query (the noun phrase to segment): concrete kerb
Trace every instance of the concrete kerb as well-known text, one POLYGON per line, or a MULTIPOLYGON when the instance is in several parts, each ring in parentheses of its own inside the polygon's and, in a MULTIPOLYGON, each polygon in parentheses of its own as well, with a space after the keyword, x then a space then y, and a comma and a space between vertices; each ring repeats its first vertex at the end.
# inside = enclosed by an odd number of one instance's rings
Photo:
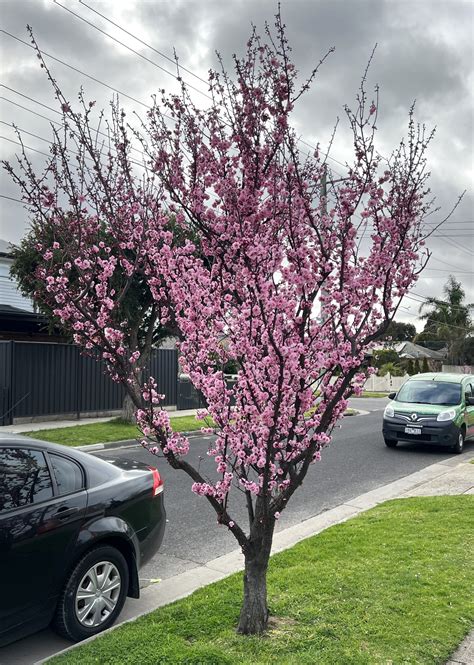
MULTIPOLYGON (((130 439, 132 440, 127 440, 111 442, 91 444, 80 446, 74 446, 74 449, 88 452, 92 452, 102 450, 118 449, 132 447, 140 444, 138 439, 130 439)), ((189 438, 193 438, 201 436, 205 436, 198 430, 179 433, 189 438)))
MULTIPOLYGON (((91 444, 80 446, 74 446, 75 449, 88 452, 92 452, 107 449, 115 449, 132 447, 140 442, 137 438, 132 440, 127 440, 111 442, 91 444)), ((182 435, 190 438, 204 436, 200 430, 193 430, 181 432, 182 435)), ((357 412, 353 414, 347 414, 347 417, 366 415, 371 413, 368 411, 357 409, 353 410, 357 412)))
MULTIPOLYGON (((445 476, 449 476, 460 467, 467 467, 467 463, 474 458, 474 452, 463 455, 462 461, 456 456, 429 466, 412 474, 354 498, 340 505, 275 534, 272 549, 272 554, 288 549, 302 540, 317 534, 332 526, 339 524, 387 500, 409 496, 411 491, 419 495, 424 484, 429 491, 429 485, 445 476)), ((244 567, 244 559, 240 549, 191 569, 143 589, 139 600, 129 599, 122 613, 120 622, 103 632, 76 645, 72 645, 54 655, 66 653, 101 636, 158 608, 181 599, 190 595, 199 588, 220 580, 236 572, 242 571, 244 567)), ((34 663, 40 665, 48 662, 52 656, 34 663)))
MULTIPOLYGON (((126 440, 73 446, 75 449, 87 452, 93 452, 97 451, 118 449, 131 447, 139 444, 139 439, 128 439, 126 440)), ((22 426, 18 429, 19 426, 6 426, 0 428, 0 435, 4 434, 7 436, 23 436, 24 432, 28 431, 30 436, 33 431, 38 433, 38 438, 40 438, 40 432, 44 430, 49 430, 66 426, 75 426, 74 421, 66 424, 57 422, 54 427, 50 427, 39 429, 30 430, 22 426)), ((200 430, 183 431, 181 434, 189 438, 204 436, 200 430)), ((356 413, 349 413, 345 417, 361 416, 370 414, 370 411, 358 409, 352 409, 356 413)), ((196 415, 187 411, 180 412, 172 411, 173 417, 177 413, 181 415, 196 415)), ((99 419, 95 419, 92 424, 96 422, 107 422, 110 418, 103 418, 99 419)), ((75 425, 90 424, 90 423, 79 422, 75 425)))

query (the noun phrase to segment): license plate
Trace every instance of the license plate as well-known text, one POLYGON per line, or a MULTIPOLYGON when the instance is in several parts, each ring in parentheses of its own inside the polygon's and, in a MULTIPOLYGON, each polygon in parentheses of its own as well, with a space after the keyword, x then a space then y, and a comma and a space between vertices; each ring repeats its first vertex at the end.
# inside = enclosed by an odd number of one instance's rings
POLYGON ((405 427, 405 433, 415 435, 420 435, 422 431, 421 428, 409 427, 405 427))

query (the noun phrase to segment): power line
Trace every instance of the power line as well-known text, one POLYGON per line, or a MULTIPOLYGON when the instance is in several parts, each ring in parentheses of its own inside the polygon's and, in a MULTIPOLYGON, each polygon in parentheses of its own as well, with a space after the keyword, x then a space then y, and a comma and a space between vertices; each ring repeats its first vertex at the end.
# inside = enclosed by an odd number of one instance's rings
POLYGON ((423 274, 426 272, 433 272, 431 271, 447 273, 453 272, 459 274, 473 274, 473 271, 465 270, 453 270, 455 271, 444 269, 431 268, 427 268, 423 270, 423 274))
MULTIPOLYGON (((41 51, 42 54, 82 75, 107 88, 145 107, 150 108, 147 104, 121 91, 107 83, 91 75, 44 51, 41 51)), ((97 30, 102 33, 113 39, 135 54, 143 58, 152 64, 158 67, 170 75, 177 79, 173 74, 156 63, 150 60, 141 54, 127 46, 107 33, 102 30, 92 23, 65 7, 55 0, 55 3, 61 8, 67 11, 97 30)), ((116 24, 105 16, 106 15, 101 14, 80 0, 81 3, 89 9, 111 23, 131 36, 135 39, 156 52, 163 57, 167 57, 172 63, 172 59, 158 51, 148 44, 144 42, 130 32, 125 30, 123 27, 116 24)), ((35 47, 5 30, 0 31, 28 47, 33 49, 35 47)), ((297 140, 313 150, 316 148, 301 138, 297 140)), ((442 237, 451 242, 451 236, 433 234, 433 237, 442 237)), ((55 113, 59 112, 35 100, 31 100, 51 110, 55 113)), ((204 79, 202 79, 186 68, 181 68, 199 79, 204 82, 204 79)), ((327 155, 331 159, 346 169, 346 165, 339 161, 327 155)), ((458 249, 467 253, 469 251, 457 244, 458 249)), ((164 115, 164 117, 174 122, 174 119, 164 115)), ((460 234, 453 237, 468 237, 460 234)), ((27 98, 32 99, 21 93, 17 93, 27 98)), ((2 86, 8 89, 13 90, 7 86, 2 86)), ((41 140, 46 140, 41 137, 37 137, 41 140)), ((451 229, 456 231, 462 229, 451 229)), ((191 88, 195 89, 192 85, 191 88)), ((136 150, 138 149, 132 148, 136 150)))
MULTIPOLYGON (((441 325, 444 327, 452 328, 455 329, 462 330, 466 332, 472 332, 472 330, 471 329, 459 326, 455 326, 451 324, 443 323, 440 322, 432 319, 423 319, 430 322, 431 323, 436 323, 441 325)), ((413 312, 411 312, 405 308, 404 308, 408 316, 417 317, 415 318, 419 319, 419 316, 413 312)))
POLYGON ((15 106, 30 113, 55 125, 61 125, 61 123, 35 111, 24 106, 14 101, 0 95, 0 100, 6 101, 15 106))
MULTIPOLYGON (((117 38, 106 32, 93 23, 89 21, 75 12, 58 2, 58 0, 53 0, 56 5, 90 26, 101 33, 114 41, 134 54, 172 77, 179 82, 179 78, 174 74, 154 61, 128 46, 117 38)), ((212 100, 211 96, 185 81, 186 86, 203 95, 208 99, 212 100)))
MULTIPOLYGON (((47 143, 52 146, 52 145, 56 145, 55 142, 38 135, 34 133, 28 131, 21 127, 7 123, 7 122, 0 120, 0 124, 6 125, 8 127, 14 128, 25 134, 42 141, 47 143)), ((69 147, 65 146, 66 152, 72 155, 79 157, 83 157, 89 161, 93 161, 93 157, 86 155, 82 155, 79 153, 70 149, 69 147)), ((130 159, 129 161, 130 163, 138 166, 143 167, 143 164, 130 159)), ((78 136, 77 132, 73 132, 74 136, 78 136)), ((98 154, 102 155, 102 150, 100 150, 98 154)), ((116 152, 118 151, 114 148, 111 148, 116 152)), ((48 156, 51 157, 51 155, 48 156)))
MULTIPOLYGON (((62 126, 62 123, 56 121, 14 101, 0 95, 0 99, 8 102, 42 119, 46 120, 52 124, 62 126)), ((90 126, 90 129, 94 132, 110 140, 110 136, 104 132, 100 131, 97 127, 90 126)), ((135 151, 142 156, 146 155, 137 148, 131 146, 131 150, 135 151)), ((27 98, 35 103, 42 104, 36 100, 32 98, 27 98)), ((69 127, 69 131, 72 131, 76 136, 80 136, 69 127)), ((21 95, 18 91, 11 89, 14 92, 21 95)), ((116 148, 110 147, 116 152, 117 152, 116 148)), ((46 140, 41 137, 37 137, 42 140, 46 140)), ((0 121, 4 124, 9 124, 2 121, 0 121)), ((25 130, 20 130, 24 132, 29 133, 25 130)), ((55 109, 49 109, 53 111, 55 109)))
POLYGON ((439 262, 446 265, 454 268, 458 268, 459 267, 455 265, 445 261, 436 257, 433 257, 431 260, 439 262))
POLYGON ((26 205, 25 202, 16 198, 2 194, 0 194, 0 198, 2 198, 10 200, 21 204, 26 205))
MULTIPOLYGON (((96 25, 58 2, 57 0, 53 0, 57 6, 67 11, 90 26, 112 39, 136 55, 170 75, 179 82, 181 82, 177 75, 173 74, 153 61, 147 58, 108 33, 104 31, 96 25)), ((80 4, 84 5, 91 11, 98 15, 137 41, 176 65, 176 61, 156 49, 132 33, 113 21, 103 14, 94 9, 81 0, 79 0, 80 4)), ((180 68, 207 85, 210 83, 187 68, 179 65, 180 68)), ((321 153, 344 168, 348 166, 321 150, 321 153)), ((212 97, 188 83, 184 82, 187 86, 208 98, 211 101, 212 97)), ((299 137, 297 141, 307 146, 314 152, 315 147, 299 137)), ((335 171, 334 171, 338 175, 342 175, 335 171)))
POLYGON ((454 305, 452 305, 448 302, 444 300, 425 296, 422 295, 412 291, 411 294, 420 298, 424 300, 429 300, 431 299, 436 301, 437 303, 450 305, 451 309, 461 310, 459 311, 465 311, 465 310, 467 306, 463 307, 458 307, 454 305))
POLYGON ((7 137, 1 136, 0 135, 0 139, 5 140, 12 143, 17 145, 22 146, 27 149, 40 154, 48 158, 52 156, 34 148, 21 143, 21 142, 13 140, 7 137))
MULTIPOLYGON (((79 0, 79 3, 111 24, 133 38, 140 43, 156 53, 170 62, 176 64, 175 60, 169 56, 158 50, 146 42, 127 30, 122 26, 116 23, 109 18, 81 0, 79 0)), ((209 82, 195 73, 191 70, 181 65, 180 64, 180 69, 191 75, 206 85, 210 83, 209 82)))
MULTIPOLYGON (((457 233, 453 235, 449 234, 450 235, 442 234, 433 234, 429 237, 446 238, 466 238, 466 237, 474 239, 474 234, 472 233, 457 233)), ((457 232, 459 231, 463 231, 466 229, 459 229, 456 228, 451 230, 457 232)))
POLYGON ((473 251, 465 248, 455 241, 449 238, 446 238, 446 242, 450 244, 454 247, 459 251, 463 251, 466 254, 471 256, 473 255, 473 251))
POLYGON ((431 298, 430 298, 416 294, 411 290, 410 295, 403 296, 414 301, 420 304, 431 304, 429 305, 438 304, 444 304, 449 306, 453 310, 465 312, 470 308, 459 307, 452 305, 449 303, 440 299, 431 299, 435 302, 429 302, 431 298))
MULTIPOLYGON (((108 84, 90 75, 62 60, 40 49, 42 55, 47 57, 92 80, 97 83, 138 104, 148 109, 152 108, 148 104, 131 96, 108 84)), ((4 29, 0 29, 1 32, 31 49, 35 50, 34 46, 19 38, 4 29)), ((163 116, 167 118, 174 121, 172 118, 168 118, 168 116, 163 116)))
MULTIPOLYGON (((27 95, 23 93, 4 84, 0 83, 0 87, 4 88, 30 101, 34 102, 34 103, 43 107, 60 116, 62 116, 61 112, 27 95)), ((16 104, 19 106, 16 102, 11 102, 16 104)), ((2 99, 7 99, 6 97, 2 99)))

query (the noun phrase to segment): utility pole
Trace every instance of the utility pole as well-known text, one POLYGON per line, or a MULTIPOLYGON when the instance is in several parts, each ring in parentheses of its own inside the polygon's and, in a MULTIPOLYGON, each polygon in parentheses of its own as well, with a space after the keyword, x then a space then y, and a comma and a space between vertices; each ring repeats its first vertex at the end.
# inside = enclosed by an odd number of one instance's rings
MULTIPOLYGON (((320 187, 321 213, 323 215, 327 215, 327 166, 326 162, 323 166, 323 170, 320 187)), ((321 302, 321 323, 323 324, 328 320, 328 315, 324 308, 323 304, 321 302)), ((346 178, 342 177, 336 180, 330 179, 331 184, 334 184, 338 182, 344 182, 350 178, 346 178)), ((329 294, 323 283, 321 290, 321 296, 325 297, 329 294)))
MULTIPOLYGON (((321 206, 320 206, 322 215, 327 215, 327 166, 325 163, 323 166, 323 171, 321 179, 320 194, 321 206)), ((328 315, 325 309, 323 304, 320 298, 321 309, 321 313, 320 315, 322 325, 327 321, 328 315)), ((321 296, 325 297, 329 294, 323 283, 321 290, 321 296)))

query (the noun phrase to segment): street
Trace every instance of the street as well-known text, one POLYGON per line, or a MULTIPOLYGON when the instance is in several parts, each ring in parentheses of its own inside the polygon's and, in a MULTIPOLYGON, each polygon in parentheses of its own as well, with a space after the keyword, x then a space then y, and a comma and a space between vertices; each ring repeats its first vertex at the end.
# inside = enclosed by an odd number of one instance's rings
MULTIPOLYGON (((333 441, 329 447, 323 450, 321 461, 312 465, 303 484, 295 493, 277 525, 277 530, 283 529, 342 503, 356 496, 421 469, 451 455, 450 451, 402 443, 396 450, 386 448, 381 433, 382 409, 386 400, 361 399, 356 401, 360 409, 377 408, 368 415, 346 417, 335 431, 333 441)), ((158 459, 138 446, 96 454, 104 459, 137 459, 157 466, 165 481, 165 502, 168 522, 163 543, 159 552, 140 572, 142 580, 164 579, 194 567, 238 548, 238 544, 225 527, 217 525, 213 511, 205 499, 194 494, 190 489, 192 482, 184 473, 173 471, 163 459, 158 459)), ((201 471, 208 469, 210 477, 215 477, 213 459, 205 455, 212 437, 192 437, 188 460, 200 464, 201 471)), ((234 520, 245 528, 247 515, 244 503, 234 494, 229 510, 234 520)))
MULTIPOLYGON (((403 444, 394 449, 386 448, 381 433, 382 410, 387 399, 352 399, 351 406, 369 411, 366 415, 346 417, 335 432, 332 444, 323 451, 321 461, 311 466, 306 480, 293 497, 277 526, 277 530, 281 530, 340 504, 352 498, 452 456, 450 451, 412 444, 403 444)), ((95 454, 105 459, 138 459, 157 466, 164 479, 168 525, 160 552, 139 572, 143 586, 193 568, 239 547, 226 529, 217 525, 213 511, 205 499, 190 492, 191 481, 185 474, 174 471, 162 460, 154 457, 138 445, 95 454)), ((67 647, 69 643, 58 637, 49 629, 0 649, 0 665, 27 665, 67 647)), ((212 437, 198 437, 191 438, 190 461, 198 462, 201 457, 201 470, 213 472, 215 462, 205 454, 212 437)), ((230 505, 230 511, 234 519, 245 527, 246 511, 243 505, 230 505)), ((473 444, 466 444, 466 451, 471 451, 473 444)))

